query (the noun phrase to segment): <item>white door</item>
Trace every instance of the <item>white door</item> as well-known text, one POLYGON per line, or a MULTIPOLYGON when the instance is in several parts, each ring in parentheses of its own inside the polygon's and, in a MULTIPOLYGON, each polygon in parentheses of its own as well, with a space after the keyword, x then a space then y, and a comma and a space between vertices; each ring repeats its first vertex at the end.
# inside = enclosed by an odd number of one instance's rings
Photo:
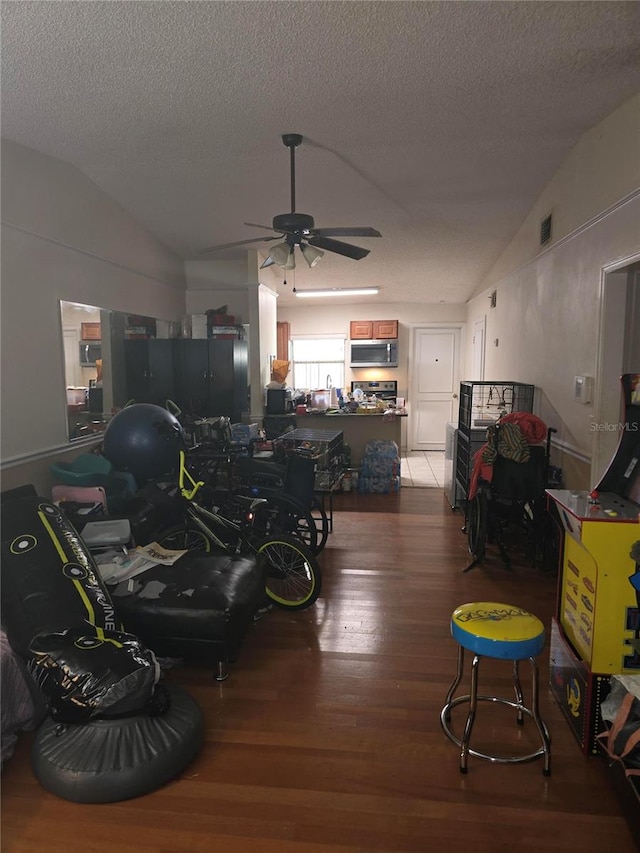
POLYGON ((412 355, 410 425, 410 450, 445 450, 446 424, 451 421, 457 421, 458 415, 459 367, 460 361, 461 327, 436 327, 414 328, 412 355))
POLYGON ((79 354, 79 333, 77 328, 64 327, 63 330, 63 337, 65 361, 65 380, 67 386, 82 386, 83 380, 79 354))

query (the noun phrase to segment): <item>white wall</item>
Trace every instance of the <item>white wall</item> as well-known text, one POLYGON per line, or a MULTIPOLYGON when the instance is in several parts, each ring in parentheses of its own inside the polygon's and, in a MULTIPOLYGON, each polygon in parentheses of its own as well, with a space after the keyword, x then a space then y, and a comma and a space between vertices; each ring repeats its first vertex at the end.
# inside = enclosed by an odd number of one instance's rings
POLYGON ((271 379, 271 364, 277 353, 277 293, 265 285, 259 284, 249 286, 251 340, 250 349, 251 421, 261 421, 264 411, 264 389, 271 379))
MULTIPOLYGON (((489 273, 477 295, 469 302, 467 321, 467 369, 470 369, 471 335, 474 321, 485 313, 487 318, 485 379, 510 379, 537 384, 537 413, 558 430, 559 447, 581 462, 584 470, 576 470, 576 477, 584 480, 566 483, 577 488, 591 485, 590 461, 599 435, 590 428, 600 393, 598 370, 604 273, 634 262, 640 254, 640 95, 621 107, 581 139, 546 188, 514 238, 489 273), (595 376, 594 402, 586 406, 573 400, 574 375, 595 376), (542 251, 539 247, 539 223, 548 212, 553 210, 554 232, 552 243, 542 251), (498 305, 491 310, 488 297, 496 289, 498 305)), ((620 339, 625 328, 620 324, 620 339)))
POLYGON ((640 214, 640 195, 633 200, 503 279, 497 286, 497 304, 495 309, 489 309, 489 290, 469 302, 468 330, 478 316, 487 313, 486 379, 511 379, 535 384, 540 390, 538 413, 551 425, 559 429, 558 437, 578 453, 590 458, 592 434, 589 426, 595 407, 576 402, 572 399, 574 376, 583 374, 595 377, 598 343, 601 270, 607 265, 619 261, 640 248, 638 225, 640 214), (496 337, 500 345, 494 346, 496 337))
POLYGON ((67 446, 67 426, 64 363, 59 301, 64 300, 168 319, 180 319, 185 309, 183 262, 169 251, 75 167, 3 139, 2 148, 2 297, 1 342, 2 374, 1 404, 2 408, 1 443, 4 482, 4 467, 21 459, 67 446))
POLYGON ((186 261, 184 266, 187 287, 186 300, 186 310, 188 314, 201 313, 226 305, 228 309, 226 313, 236 316, 237 323, 249 323, 249 307, 247 283, 255 279, 248 278, 247 263, 234 261, 186 261))
POLYGON ((599 124, 583 135, 541 194, 510 243, 496 261, 477 291, 482 292, 493 283, 497 283, 538 255, 540 222, 552 212, 552 245, 568 236, 615 205, 640 186, 640 94, 625 103, 599 124))

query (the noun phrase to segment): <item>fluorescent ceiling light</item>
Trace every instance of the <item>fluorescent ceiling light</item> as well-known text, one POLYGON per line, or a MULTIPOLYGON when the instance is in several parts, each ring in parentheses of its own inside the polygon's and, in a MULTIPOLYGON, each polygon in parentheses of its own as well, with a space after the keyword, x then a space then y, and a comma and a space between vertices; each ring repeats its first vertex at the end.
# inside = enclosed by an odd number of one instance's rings
POLYGON ((324 289, 302 290, 296 290, 295 296, 302 298, 307 298, 331 296, 347 296, 370 295, 376 295, 380 292, 378 287, 373 287, 369 288, 342 288, 324 289))

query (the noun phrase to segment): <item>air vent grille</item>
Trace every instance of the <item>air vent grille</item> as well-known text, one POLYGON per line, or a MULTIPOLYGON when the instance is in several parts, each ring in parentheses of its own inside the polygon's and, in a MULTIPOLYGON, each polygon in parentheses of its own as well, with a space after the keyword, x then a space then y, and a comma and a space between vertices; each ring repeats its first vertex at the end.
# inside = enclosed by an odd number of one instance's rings
POLYGON ((552 229, 552 215, 550 214, 542 220, 540 226, 540 245, 543 246, 548 243, 551 239, 552 229))

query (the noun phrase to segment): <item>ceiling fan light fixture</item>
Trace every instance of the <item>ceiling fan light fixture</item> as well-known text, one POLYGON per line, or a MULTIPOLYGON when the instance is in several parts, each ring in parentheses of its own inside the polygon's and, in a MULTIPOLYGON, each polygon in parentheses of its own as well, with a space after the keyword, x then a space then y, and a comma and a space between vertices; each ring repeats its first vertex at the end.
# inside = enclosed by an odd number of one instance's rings
POLYGON ((305 260, 310 268, 316 266, 323 256, 324 252, 316 247, 306 244, 301 244, 301 251, 305 260))
POLYGON ((278 264, 279 267, 286 267, 288 270, 292 268, 287 266, 291 252, 289 244, 285 242, 286 243, 276 243, 276 245, 271 247, 271 251, 269 252, 269 256, 274 264, 278 264))
POLYGON ((372 287, 368 288, 342 288, 320 289, 296 290, 295 297, 304 298, 310 298, 332 296, 353 296, 376 295, 380 292, 378 287, 372 287))

